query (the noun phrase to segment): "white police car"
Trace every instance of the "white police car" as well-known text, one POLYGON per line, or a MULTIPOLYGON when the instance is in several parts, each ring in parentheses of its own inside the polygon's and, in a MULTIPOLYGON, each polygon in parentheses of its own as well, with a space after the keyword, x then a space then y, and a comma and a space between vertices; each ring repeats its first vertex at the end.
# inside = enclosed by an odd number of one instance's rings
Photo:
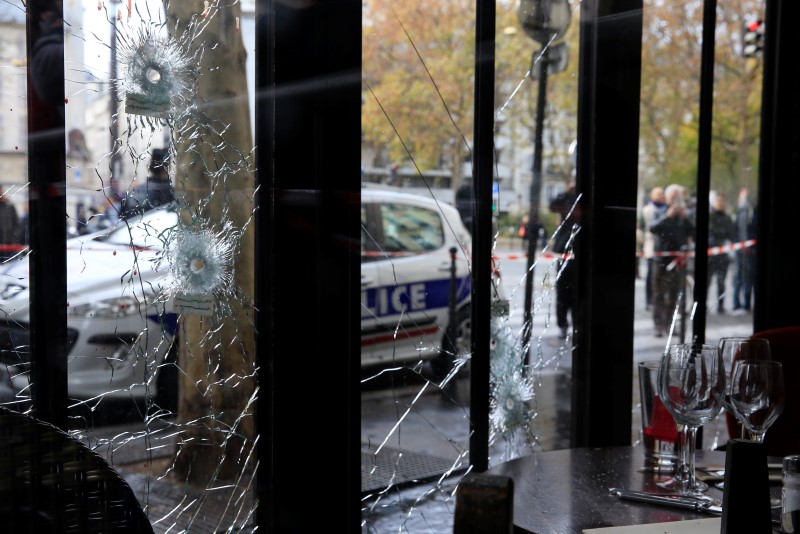
MULTIPOLYGON (((166 269, 156 270, 156 263, 171 230, 178 224, 178 215, 170 208, 160 208, 121 222, 113 229, 67 239, 68 321, 68 396, 73 399, 88 400, 102 397, 120 399, 143 399, 148 393, 166 408, 174 408, 176 370, 174 365, 163 365, 168 357, 174 357, 173 340, 177 326, 177 316, 155 300, 165 285, 166 269)), ((9 369, 16 393, 26 396, 29 365, 29 276, 27 256, 0 265, 0 365, 9 369)))
MULTIPOLYGON (((425 196, 403 192, 400 188, 365 184, 361 190, 361 367, 432 360, 443 365, 468 351, 470 342, 471 250, 471 237, 455 207, 425 196), (451 290, 454 295, 455 323, 452 336, 447 334, 450 317, 451 290), (455 277, 450 276, 455 261, 455 277)), ((498 272, 493 278, 494 296, 502 298, 498 272)))
MULTIPOLYGON (((470 349, 471 237, 454 206, 421 195, 406 193, 399 189, 371 185, 361 189, 361 367, 432 360, 444 365, 470 349), (455 294, 453 332, 449 333, 451 293, 455 294)), ((168 284, 167 271, 155 269, 171 229, 178 225, 178 215, 170 208, 158 208, 110 229, 67 240, 69 357, 68 364, 68 394, 72 399, 125 398, 143 399, 148 392, 163 407, 173 408, 176 367, 168 364, 173 355, 178 316, 155 299, 168 284)), ((0 364, 9 369, 16 392, 26 391, 29 366, 29 275, 27 258, 0 265, 0 364)), ((498 272, 492 280, 496 297, 502 298, 498 272)))

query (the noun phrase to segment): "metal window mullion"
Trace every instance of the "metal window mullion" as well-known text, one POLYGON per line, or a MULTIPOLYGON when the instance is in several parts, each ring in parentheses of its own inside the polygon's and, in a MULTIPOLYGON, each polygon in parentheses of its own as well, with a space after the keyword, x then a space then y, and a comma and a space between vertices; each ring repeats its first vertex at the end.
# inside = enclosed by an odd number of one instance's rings
POLYGON ((636 202, 638 179, 639 112, 641 70, 642 0, 584 0, 581 4, 581 35, 578 108, 577 190, 581 197, 581 225, 575 247, 577 267, 575 322, 572 357, 571 447, 630 445, 632 395, 630 386, 608 388, 606 384, 630 384, 633 379, 633 339, 635 259, 636 202))
POLYGON ((698 148, 698 166, 695 220, 696 239, 694 269, 695 280, 693 297, 697 307, 693 316, 693 341, 701 343, 705 341, 706 320, 707 311, 706 307, 708 271, 707 261, 709 213, 709 200, 710 186, 713 103, 715 31, 716 0, 706 0, 704 5, 703 34, 701 59, 698 148))
POLYGON ((475 223, 473 227, 473 295, 471 308, 472 318, 472 351, 470 379, 470 410, 471 416, 470 463, 478 473, 488 469, 489 415, 490 341, 491 294, 492 216, 493 149, 494 115, 495 0, 478 0, 476 6, 476 30, 474 112, 473 183, 475 203, 475 223))
MULTIPOLYGON (((67 333, 66 216, 66 153, 64 111, 64 79, 50 81, 56 96, 48 103, 38 97, 32 83, 33 69, 28 68, 28 148, 30 250, 29 261, 30 283, 30 355, 32 366, 30 373, 34 415, 63 429, 67 429, 67 355, 69 351, 67 333)), ((38 26, 38 15, 47 4, 42 0, 32 0, 28 7, 27 27, 28 65, 33 65, 38 26)), ((49 61, 58 61, 58 50, 51 47, 48 51, 49 61)), ((64 56, 62 46, 60 57, 62 64, 64 56)), ((63 7, 58 16, 63 18, 63 7)))

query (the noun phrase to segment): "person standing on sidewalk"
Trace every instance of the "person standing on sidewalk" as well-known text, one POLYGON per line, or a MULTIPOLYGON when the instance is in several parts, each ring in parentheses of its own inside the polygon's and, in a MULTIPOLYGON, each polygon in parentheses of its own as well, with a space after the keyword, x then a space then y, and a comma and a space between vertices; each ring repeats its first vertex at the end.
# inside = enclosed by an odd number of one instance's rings
MULTIPOLYGON (((753 274, 755 263, 755 247, 743 247, 736 251, 736 269, 733 284, 733 313, 738 315, 750 312, 753 289, 753 274)), ((743 243, 749 240, 755 239, 755 211, 749 200, 749 193, 747 188, 740 188, 735 218, 736 236, 736 242, 743 243)))
MULTIPOLYGON (((727 210, 727 202, 725 196, 721 193, 715 193, 709 215, 709 230, 708 247, 720 247, 732 243, 736 237, 734 222, 727 210)), ((729 265, 728 253, 723 251, 708 255, 708 288, 711 288, 712 279, 716 277, 717 295, 717 311, 720 315, 725 313, 724 298, 726 291, 726 281, 729 265)))
POLYGON ((645 293, 646 310, 650 310, 652 306, 652 282, 654 266, 655 240, 655 236, 649 230, 654 220, 662 218, 666 212, 667 206, 663 187, 657 186, 651 189, 649 202, 642 208, 640 220, 640 228, 642 232, 642 254, 646 262, 645 293))
POLYGON ((672 315, 675 310, 685 286, 689 248, 693 241, 695 230, 694 225, 688 216, 683 187, 674 183, 665 189, 667 208, 663 216, 653 221, 650 230, 656 237, 653 279, 653 305, 654 333, 655 337, 663 337, 670 327, 672 315))
POLYGON ((529 237, 529 227, 528 229, 529 221, 529 217, 527 214, 522 216, 518 228, 518 236, 520 239, 520 244, 521 248, 526 249, 527 238, 529 237))
POLYGON ((473 229, 473 217, 475 206, 473 187, 471 177, 465 177, 462 184, 455 193, 455 206, 461 216, 462 221, 469 232, 472 233, 473 229))
POLYGON ((149 173, 145 183, 135 187, 123 198, 120 210, 122 217, 130 217, 159 207, 175 200, 170 178, 170 152, 166 149, 153 149, 149 166, 149 173))
MULTIPOLYGON (((523 249, 527 251, 528 245, 528 239, 533 239, 534 250, 536 250, 540 245, 538 241, 542 236, 544 227, 536 216, 533 223, 530 222, 530 216, 527 214, 522 216, 518 229, 518 235, 521 241, 520 244, 523 249)), ((543 239, 541 246, 544 247, 547 241, 543 239)))
POLYGON ((569 253, 572 249, 570 241, 573 233, 573 227, 580 223, 580 209, 577 205, 576 182, 572 179, 565 192, 558 195, 550 202, 549 211, 560 214, 560 225, 554 236, 552 249, 554 253, 561 255, 556 261, 556 269, 557 275, 555 284, 556 296, 556 312, 557 324, 560 330, 560 338, 565 339, 570 323, 567 316, 572 314, 574 307, 575 275, 575 262, 569 253))

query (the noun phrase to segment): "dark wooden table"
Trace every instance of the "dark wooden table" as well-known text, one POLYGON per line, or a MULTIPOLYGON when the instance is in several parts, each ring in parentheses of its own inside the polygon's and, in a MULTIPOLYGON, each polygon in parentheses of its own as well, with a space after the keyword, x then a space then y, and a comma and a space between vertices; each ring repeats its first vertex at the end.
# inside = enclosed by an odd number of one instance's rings
MULTIPOLYGON (((644 456, 643 449, 638 447, 579 448, 533 454, 502 463, 488 470, 490 474, 510 476, 514 483, 514 523, 516 532, 532 532, 538 534, 581 534, 583 529, 711 518, 716 516, 682 509, 623 500, 609 493, 611 487, 659 492, 656 482, 670 477, 641 471, 644 456)), ((697 450, 696 465, 718 466, 725 468, 725 452, 697 450)), ((706 495, 718 497, 722 501, 723 492, 711 484, 706 495)), ((780 496, 780 484, 771 484, 772 496, 780 496)))

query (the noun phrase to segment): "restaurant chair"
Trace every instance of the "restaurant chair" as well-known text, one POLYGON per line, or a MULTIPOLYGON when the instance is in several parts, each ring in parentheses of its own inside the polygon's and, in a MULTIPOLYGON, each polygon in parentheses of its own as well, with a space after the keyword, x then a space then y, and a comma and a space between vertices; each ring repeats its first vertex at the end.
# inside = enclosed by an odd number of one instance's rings
POLYGON ((79 441, 55 426, 32 417, 0 406, 0 514, 3 532, 26 533, 119 533, 153 534, 153 529, 130 486, 103 458, 79 441))
POLYGON ((460 482, 456 491, 456 502, 453 534, 510 534, 514 532, 513 521, 513 481, 509 476, 469 473, 460 482))
MULTIPOLYGON (((773 360, 781 362, 784 376, 785 405, 781 414, 767 431, 764 440, 767 456, 782 457, 800 453, 800 390, 793 385, 793 380, 800 375, 800 325, 793 326, 770 329, 754 333, 751 337, 767 339, 770 344, 770 352, 773 360)), ((727 427, 731 439, 741 437, 741 425, 732 414, 726 412, 727 427)))

